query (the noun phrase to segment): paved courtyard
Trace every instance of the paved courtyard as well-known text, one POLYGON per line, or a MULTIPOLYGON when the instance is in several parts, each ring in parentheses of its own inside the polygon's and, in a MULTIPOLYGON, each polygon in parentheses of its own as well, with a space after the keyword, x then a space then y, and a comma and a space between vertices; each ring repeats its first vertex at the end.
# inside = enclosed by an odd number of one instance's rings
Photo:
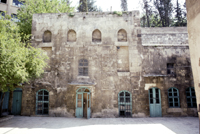
POLYGON ((98 118, 84 119, 76 118, 54 117, 33 117, 19 116, 15 116, 15 117, 7 121, 0 123, 0 134, 38 134, 42 133, 44 134, 51 133, 58 134, 62 133, 73 134, 81 134, 85 133, 90 134, 116 134, 120 133, 123 134, 127 133, 134 134, 198 134, 199 128, 199 121, 197 117, 192 117, 170 118, 164 118, 166 117, 160 118, 98 118))

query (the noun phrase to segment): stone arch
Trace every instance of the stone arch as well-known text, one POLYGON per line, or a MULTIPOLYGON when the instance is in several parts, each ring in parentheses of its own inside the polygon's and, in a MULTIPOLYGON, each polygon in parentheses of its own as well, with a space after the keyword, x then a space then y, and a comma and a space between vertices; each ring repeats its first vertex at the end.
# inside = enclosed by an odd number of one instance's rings
POLYGON ((51 42, 51 39, 52 35, 51 31, 47 30, 46 30, 43 35, 43 42, 51 42))
POLYGON ((92 42, 101 42, 101 34, 100 30, 97 29, 93 31, 92 36, 92 42))
POLYGON ((118 41, 121 42, 127 42, 127 33, 124 29, 120 29, 118 32, 118 41))
POLYGON ((76 32, 73 30, 69 30, 67 34, 67 41, 70 42, 76 42, 76 32))

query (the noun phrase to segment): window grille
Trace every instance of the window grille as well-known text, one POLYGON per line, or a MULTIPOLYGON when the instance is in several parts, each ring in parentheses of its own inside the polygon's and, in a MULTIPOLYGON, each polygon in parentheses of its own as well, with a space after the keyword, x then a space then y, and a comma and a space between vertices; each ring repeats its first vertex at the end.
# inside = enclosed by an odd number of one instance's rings
POLYGON ((169 107, 180 107, 179 96, 179 90, 177 88, 171 87, 173 88, 168 89, 168 99, 169 107))
POLYGON ((196 108, 197 106, 196 102, 196 98, 195 91, 193 87, 190 87, 186 89, 186 94, 187 104, 188 108, 196 108))
POLYGON ((36 94, 36 114, 41 115, 48 114, 49 112, 49 92, 47 90, 43 89, 39 90, 36 94))
POLYGON ((79 62, 79 76, 88 76, 88 60, 84 59, 80 59, 79 62))
POLYGON ((118 100, 119 114, 120 117, 132 117, 132 95, 127 91, 121 91, 118 95, 118 100))

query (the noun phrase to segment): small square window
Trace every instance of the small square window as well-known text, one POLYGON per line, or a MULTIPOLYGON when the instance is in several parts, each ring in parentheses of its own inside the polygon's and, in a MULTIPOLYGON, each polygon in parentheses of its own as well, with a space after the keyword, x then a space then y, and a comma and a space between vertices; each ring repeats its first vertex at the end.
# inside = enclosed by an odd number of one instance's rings
POLYGON ((175 75, 174 64, 175 63, 167 63, 167 74, 171 75, 175 75))

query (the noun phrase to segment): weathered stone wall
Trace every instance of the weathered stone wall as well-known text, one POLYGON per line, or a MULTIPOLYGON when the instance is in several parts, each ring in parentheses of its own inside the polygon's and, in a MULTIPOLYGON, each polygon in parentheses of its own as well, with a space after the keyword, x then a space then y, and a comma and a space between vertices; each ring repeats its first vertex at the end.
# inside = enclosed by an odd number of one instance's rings
MULTIPOLYGON (((91 117, 119 117, 118 100, 118 93, 124 90, 129 91, 132 95, 132 117, 142 117, 149 116, 149 108, 148 89, 154 85, 161 89, 163 116, 189 116, 184 96, 181 99, 181 107, 177 115, 178 110, 168 109, 167 96, 167 89, 173 86, 178 88, 183 96, 185 87, 193 86, 190 65, 188 46, 176 47, 163 47, 165 46, 155 47, 155 43, 164 44, 170 42, 165 42, 164 34, 161 31, 152 29, 141 31, 138 11, 125 13, 121 16, 110 13, 78 13, 71 17, 67 14, 33 14, 32 39, 32 45, 43 49, 49 57, 48 61, 50 68, 47 68, 43 78, 34 81, 28 85, 24 86, 22 99, 22 115, 35 115, 36 106, 36 92, 41 89, 47 89, 49 92, 49 116, 57 116, 74 117, 76 106, 76 91, 81 87, 86 87, 90 89, 91 95, 91 117), (79 76, 78 64, 79 60, 84 58, 88 60, 88 76, 79 76), (166 76, 166 64, 173 61, 176 66, 176 76, 166 76), (47 43, 43 41, 43 35, 46 30, 51 31, 51 42, 47 43), (148 42, 149 36, 157 36, 160 31, 160 42, 148 42), (143 40, 151 47, 143 46, 142 41, 143 40), (151 75, 156 73, 156 77, 151 75)), ((175 37, 171 35, 173 38, 186 37, 184 27, 183 30, 176 30, 180 33, 174 33, 175 37)), ((182 44, 174 39, 173 44, 182 44)))

